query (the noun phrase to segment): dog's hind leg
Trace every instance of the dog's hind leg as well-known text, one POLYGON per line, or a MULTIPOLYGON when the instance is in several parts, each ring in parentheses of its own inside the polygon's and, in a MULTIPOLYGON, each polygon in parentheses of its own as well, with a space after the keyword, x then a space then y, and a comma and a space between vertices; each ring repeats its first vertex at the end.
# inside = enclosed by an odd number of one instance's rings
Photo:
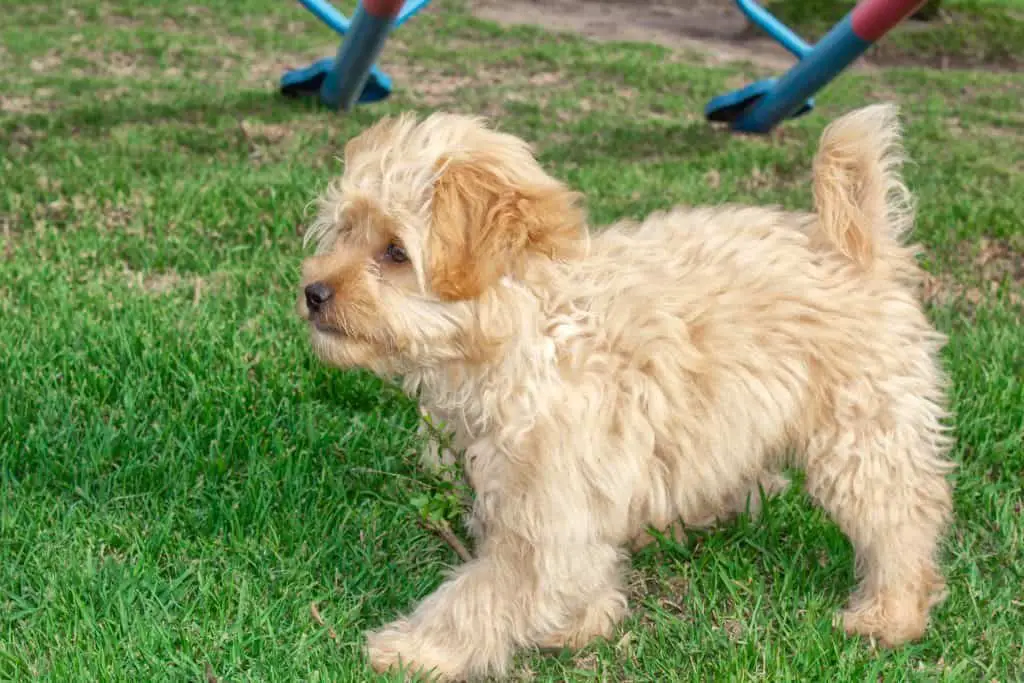
POLYGON ((944 456, 949 442, 939 423, 943 412, 938 405, 894 382, 889 385, 904 390, 887 393, 866 380, 857 387, 839 391, 834 419, 810 439, 806 464, 808 493, 831 515, 854 545, 859 584, 840 620, 847 633, 867 636, 891 647, 920 638, 926 629, 930 608, 945 597, 945 584, 936 560, 940 538, 951 517, 951 488, 945 476, 953 466, 944 456))

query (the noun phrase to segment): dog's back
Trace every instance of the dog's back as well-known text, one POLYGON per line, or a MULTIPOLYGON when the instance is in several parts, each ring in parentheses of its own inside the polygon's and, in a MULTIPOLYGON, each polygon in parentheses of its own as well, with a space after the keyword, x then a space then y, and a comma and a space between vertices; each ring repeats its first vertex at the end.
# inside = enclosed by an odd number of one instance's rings
POLYGON ((808 490, 835 518, 857 548, 865 582, 844 617, 847 629, 897 643, 921 635, 930 604, 940 597, 943 583, 934 560, 938 536, 950 515, 949 472, 945 380, 937 355, 945 339, 927 321, 913 288, 919 273, 911 249, 901 242, 913 219, 909 197, 897 173, 901 157, 895 113, 891 107, 866 107, 835 122, 824 133, 814 165, 815 213, 801 214, 770 208, 731 207, 675 210, 612 226, 594 237, 589 260, 565 267, 575 307, 589 310, 595 327, 593 353, 604 357, 603 373, 582 391, 605 392, 613 375, 619 413, 629 416, 611 437, 625 444, 654 443, 646 457, 649 491, 631 503, 635 523, 666 527, 679 516, 687 523, 736 513, 737 497, 756 491, 759 478, 791 463, 806 469, 808 490))

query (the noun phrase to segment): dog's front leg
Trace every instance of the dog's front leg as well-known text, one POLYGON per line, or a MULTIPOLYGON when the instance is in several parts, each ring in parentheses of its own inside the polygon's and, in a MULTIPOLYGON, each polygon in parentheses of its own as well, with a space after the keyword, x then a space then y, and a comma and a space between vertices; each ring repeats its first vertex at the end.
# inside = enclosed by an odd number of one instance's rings
POLYGON ((442 475, 446 479, 452 479, 451 467, 459 460, 450 445, 453 431, 441 415, 421 405, 419 409, 421 418, 418 425, 417 435, 423 444, 419 459, 422 467, 429 472, 442 475))
POLYGON ((574 520, 563 517, 549 521, 535 518, 529 536, 501 526, 490 528, 478 558, 464 565, 410 615, 368 635, 368 656, 375 671, 403 668, 406 672, 419 672, 449 681, 505 673, 515 648, 530 645, 580 645, 596 635, 607 635, 625 610, 625 599, 621 589, 621 553, 613 546, 596 542, 581 542, 568 527, 574 520))

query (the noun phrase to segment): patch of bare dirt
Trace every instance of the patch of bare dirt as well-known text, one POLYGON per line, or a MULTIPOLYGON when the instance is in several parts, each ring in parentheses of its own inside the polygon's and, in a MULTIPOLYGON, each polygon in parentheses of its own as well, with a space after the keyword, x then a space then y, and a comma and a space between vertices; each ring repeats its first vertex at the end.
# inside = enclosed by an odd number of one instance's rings
MULTIPOLYGON (((628 577, 628 591, 630 602, 639 606, 647 600, 653 600, 667 613, 682 617, 688 613, 684 603, 685 597, 690 589, 688 580, 682 576, 675 575, 662 579, 655 577, 638 570, 633 570, 628 577)), ((641 619, 641 623, 647 623, 650 619, 646 616, 641 619)))
POLYGON ((508 102, 533 102, 546 103, 551 94, 573 88, 572 81, 559 71, 548 71, 529 74, 516 69, 515 65, 490 65, 465 72, 445 73, 420 65, 397 51, 382 63, 382 69, 402 84, 401 95, 409 97, 416 104, 434 108, 442 108, 452 111, 460 111, 464 107, 470 107, 473 113, 495 119, 500 118, 505 111, 504 104, 508 102), (488 97, 478 101, 467 102, 467 91, 501 83, 502 93, 500 98, 488 97))
POLYGON ((1011 112, 1008 116, 1012 121, 1011 125, 1001 126, 988 123, 981 123, 971 120, 966 120, 959 116, 951 116, 946 118, 946 126, 950 132, 959 136, 972 134, 978 137, 995 138, 1004 138, 1012 145, 1024 145, 1024 116, 1014 116, 1011 112))
MULTIPOLYGON (((733 2, 726 0, 500 0, 470 0, 471 11, 477 16, 504 24, 516 25, 529 24, 559 31, 576 33, 596 40, 646 42, 701 55, 707 64, 748 63, 772 71, 784 71, 794 64, 794 57, 759 29, 751 24, 733 2)), ((909 52, 891 41, 881 40, 851 67, 861 69, 884 65, 918 65, 942 69, 965 68, 983 68, 989 70, 1017 70, 1021 64, 1019 55, 1008 54, 1001 58, 967 53, 937 54, 909 52)), ((897 27, 894 32, 904 33, 925 32, 935 27, 933 22, 908 22, 897 27)), ((935 21, 949 24, 962 18, 942 13, 935 21)), ((813 43, 818 37, 804 35, 804 39, 813 43)))
POLYGON ((965 244, 958 252, 964 255, 960 264, 966 271, 966 276, 958 278, 945 273, 937 275, 927 274, 922 284, 921 296, 926 302, 938 305, 950 305, 960 303, 972 310, 989 297, 997 296, 1004 288, 1007 300, 1015 308, 1024 311, 1024 239, 1015 241, 983 238, 976 243, 965 244))
POLYGON ((0 214, 0 234, 3 238, 3 260, 8 261, 13 257, 14 251, 14 244, 11 232, 11 226, 13 219, 5 214, 0 214))
POLYGON ((283 152, 283 148, 287 149, 287 144, 297 132, 297 127, 292 123, 270 123, 246 119, 242 119, 239 123, 239 129, 249 149, 250 160, 257 165, 270 161, 279 160, 283 152))
POLYGON ((173 270, 157 272, 143 272, 134 270, 124 263, 122 273, 124 283, 128 288, 139 290, 151 296, 157 297, 185 290, 190 290, 192 305, 199 305, 205 295, 212 289, 216 289, 224 280, 221 273, 215 273, 208 277, 194 275, 186 277, 173 270))
POLYGON ((128 287, 141 290, 149 294, 157 296, 170 292, 179 287, 184 279, 177 273, 172 271, 153 273, 146 273, 139 271, 134 271, 125 264, 124 269, 125 281, 128 287))
POLYGON ((62 191, 62 181, 40 173, 36 182, 44 197, 24 202, 20 195, 14 195, 11 214, 0 215, 0 223, 13 240, 31 231, 38 233, 54 228, 64 231, 76 230, 82 227, 95 227, 104 232, 116 231, 122 234, 139 235, 144 234, 144 226, 134 219, 150 208, 154 201, 152 196, 136 190, 126 197, 98 201, 94 195, 83 193, 69 194, 62 191))
POLYGON ((35 73, 44 73, 51 72, 59 68, 62 64, 63 60, 57 49, 51 49, 45 55, 31 59, 29 63, 29 69, 35 73))
MULTIPOLYGON (((241 64, 241 82, 255 86, 269 87, 276 90, 284 73, 293 69, 305 67, 322 58, 333 56, 337 49, 337 44, 324 41, 321 47, 316 47, 321 43, 316 43, 303 50, 291 53, 276 53, 257 50, 250 45, 239 45, 239 53, 241 64)), ((215 80, 222 77, 214 72, 206 76, 215 80)), ((238 77, 237 71, 231 73, 231 77, 238 77)))
POLYGON ((650 0, 643 2, 628 0, 472 0, 469 7, 476 16, 501 23, 515 25, 529 24, 559 31, 576 33, 600 41, 626 41, 655 43, 672 49, 700 54, 709 64, 744 62, 775 71, 789 69, 795 59, 782 47, 757 32, 733 3, 720 0, 650 0))
POLYGON ((240 121, 240 128, 247 140, 255 144, 276 144, 281 142, 292 136, 294 132, 294 128, 290 124, 276 123, 269 123, 252 120, 244 119, 240 121))
POLYGON ((476 85, 483 80, 461 75, 439 76, 427 79, 421 79, 415 84, 410 81, 409 88, 421 102, 431 107, 437 107, 441 105, 450 103, 458 92, 464 88, 476 85))
POLYGON ((973 262, 980 270, 984 278, 988 280, 1003 281, 1008 280, 1014 283, 1019 287, 1024 286, 1024 240, 1017 240, 1018 245, 1006 240, 996 240, 983 237, 978 244, 973 262))
POLYGON ((593 652, 588 652, 573 658, 573 667, 581 671, 592 672, 597 672, 599 667, 599 660, 597 654, 593 652))
POLYGON ((0 95, 0 112, 19 114, 44 113, 49 109, 42 106, 35 99, 23 96, 18 96, 0 95))

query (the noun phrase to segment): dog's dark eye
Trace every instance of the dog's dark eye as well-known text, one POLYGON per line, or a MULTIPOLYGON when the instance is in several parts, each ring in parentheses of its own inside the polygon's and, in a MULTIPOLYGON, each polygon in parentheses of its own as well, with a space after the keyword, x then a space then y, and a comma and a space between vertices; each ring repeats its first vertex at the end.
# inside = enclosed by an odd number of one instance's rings
POLYGON ((391 261, 397 264, 407 263, 408 259, 408 256, 404 248, 394 243, 390 243, 385 252, 386 257, 391 261))

